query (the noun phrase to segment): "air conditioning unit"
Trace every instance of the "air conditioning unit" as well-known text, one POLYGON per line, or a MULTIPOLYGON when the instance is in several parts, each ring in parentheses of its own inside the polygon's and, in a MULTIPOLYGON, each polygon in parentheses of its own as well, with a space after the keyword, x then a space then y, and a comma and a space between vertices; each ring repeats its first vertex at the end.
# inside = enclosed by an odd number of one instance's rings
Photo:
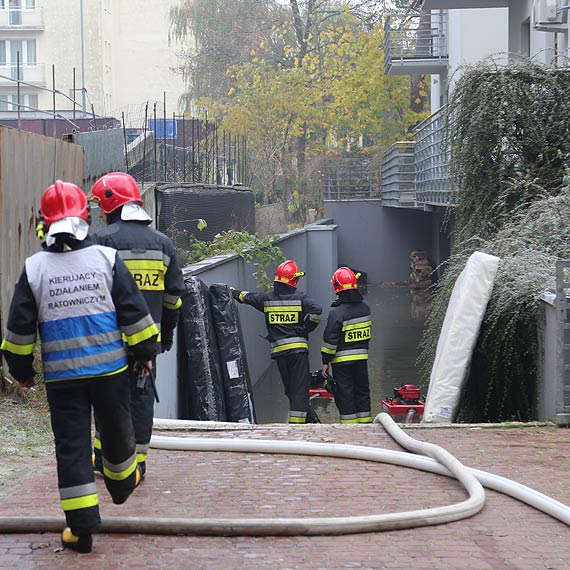
POLYGON ((532 19, 532 27, 537 30, 555 32, 562 32, 567 31, 567 27, 563 25, 567 23, 567 10, 562 8, 565 7, 566 2, 562 0, 533 0, 532 19))

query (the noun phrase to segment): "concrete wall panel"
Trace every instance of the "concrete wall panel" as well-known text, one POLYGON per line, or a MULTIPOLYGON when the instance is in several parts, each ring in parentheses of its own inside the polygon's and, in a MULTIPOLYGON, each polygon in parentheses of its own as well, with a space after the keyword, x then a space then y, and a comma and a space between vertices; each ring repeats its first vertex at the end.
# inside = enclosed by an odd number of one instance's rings
POLYGON ((430 257, 433 251, 432 230, 432 213, 426 212, 382 207, 380 200, 325 202, 325 216, 333 219, 338 229, 338 263, 366 272, 370 283, 395 282, 406 282, 409 275, 409 258, 411 250, 425 250, 430 257))
MULTIPOLYGON (((282 235, 279 244, 286 258, 294 259, 307 274, 301 281, 299 287, 321 303, 326 314, 333 297, 330 285, 330 277, 336 268, 336 226, 328 224, 315 224, 306 228, 282 235)), ((267 334, 262 314, 251 306, 239 305, 240 318, 251 381, 254 386, 263 379, 268 380, 272 390, 280 388, 277 372, 271 361, 268 341, 264 338, 267 334)), ((208 259, 196 264, 186 266, 183 270, 185 274, 199 277, 207 286, 217 283, 224 283, 241 290, 256 291, 257 286, 252 274, 253 269, 240 257, 234 254, 228 254, 208 259)), ((155 409, 156 417, 175 418, 177 386, 177 360, 174 347, 168 355, 161 355, 157 363, 158 386, 161 402, 155 409)), ((323 323, 309 337, 311 366, 317 368, 321 367, 319 357, 323 323)), ((276 266, 267 267, 268 274, 272 275, 276 266)))

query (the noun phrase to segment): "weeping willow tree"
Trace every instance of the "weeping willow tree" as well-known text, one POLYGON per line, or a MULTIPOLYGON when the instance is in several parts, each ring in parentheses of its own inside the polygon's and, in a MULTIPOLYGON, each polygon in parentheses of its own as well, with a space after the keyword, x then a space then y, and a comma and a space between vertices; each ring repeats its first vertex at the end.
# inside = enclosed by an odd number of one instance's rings
POLYGON ((447 141, 451 159, 451 174, 461 188, 454 197, 455 245, 435 294, 423 337, 419 361, 426 382, 429 378, 439 335, 453 286, 471 253, 477 250, 501 257, 492 296, 484 318, 460 405, 459 421, 533 420, 539 363, 541 320, 545 317, 540 294, 555 287, 555 264, 557 260, 570 258, 570 199, 568 171, 570 155, 570 73, 567 69, 549 69, 527 61, 519 61, 504 69, 488 62, 468 70, 459 81, 449 107, 447 141))

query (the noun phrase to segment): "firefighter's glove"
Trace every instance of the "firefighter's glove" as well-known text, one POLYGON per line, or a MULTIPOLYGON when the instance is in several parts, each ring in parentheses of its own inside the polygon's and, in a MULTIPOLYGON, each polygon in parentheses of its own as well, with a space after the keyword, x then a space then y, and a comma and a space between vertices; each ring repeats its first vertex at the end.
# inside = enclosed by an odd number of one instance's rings
POLYGON ((324 380, 323 382, 323 386, 325 390, 334 395, 335 394, 337 390, 337 386, 335 381, 334 380, 331 376, 327 376, 324 380))
POLYGON ((174 329, 169 330, 161 332, 161 352, 163 353, 170 350, 172 348, 174 340, 174 329))
POLYGON ((240 297, 241 293, 241 292, 232 287, 230 287, 230 290, 232 295, 235 300, 241 303, 242 301, 240 297))

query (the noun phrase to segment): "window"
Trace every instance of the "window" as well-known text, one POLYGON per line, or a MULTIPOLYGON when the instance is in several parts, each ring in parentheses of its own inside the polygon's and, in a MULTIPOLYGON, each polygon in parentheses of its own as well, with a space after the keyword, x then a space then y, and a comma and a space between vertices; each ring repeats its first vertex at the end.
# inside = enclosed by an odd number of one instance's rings
POLYGON ((27 45, 27 64, 30 65, 35 65, 37 64, 36 57, 36 40, 28 40, 26 41, 27 45))
MULTIPOLYGON (((22 25, 22 11, 35 9, 35 0, 8 0, 9 15, 9 19, 10 25, 16 25, 14 26, 22 25)), ((6 6, 6 0, 0 0, 1 2, 0 7, 4 9, 6 6)))
MULTIPOLYGON (((0 94, 0 111, 18 111, 18 94, 0 94)), ((20 111, 27 111, 31 107, 38 108, 38 94, 30 94, 20 93, 20 111)))
MULTIPOLYGON (((35 0, 8 0, 8 6, 10 10, 33 9, 35 9, 35 0)), ((6 6, 6 0, 0 0, 0 8, 4 9, 6 6)))
MULTIPOLYGON (((36 40, 0 40, 0 66, 7 67, 10 75, 12 79, 24 79, 25 72, 23 68, 27 66, 33 66, 37 65, 36 54, 36 40), (19 58, 20 69, 18 69, 18 52, 19 58)), ((7 74, 6 69, 1 72, 7 74)))
POLYGON ((16 66, 18 59, 18 51, 20 54, 20 65, 37 65, 36 52, 36 40, 32 39, 28 40, 15 40, 0 40, 0 65, 11 65, 16 66))
POLYGON ((24 54, 23 50, 24 42, 23 40, 9 40, 8 42, 10 50, 10 55, 9 60, 13 66, 18 63, 18 60, 22 65, 24 62, 24 54))

